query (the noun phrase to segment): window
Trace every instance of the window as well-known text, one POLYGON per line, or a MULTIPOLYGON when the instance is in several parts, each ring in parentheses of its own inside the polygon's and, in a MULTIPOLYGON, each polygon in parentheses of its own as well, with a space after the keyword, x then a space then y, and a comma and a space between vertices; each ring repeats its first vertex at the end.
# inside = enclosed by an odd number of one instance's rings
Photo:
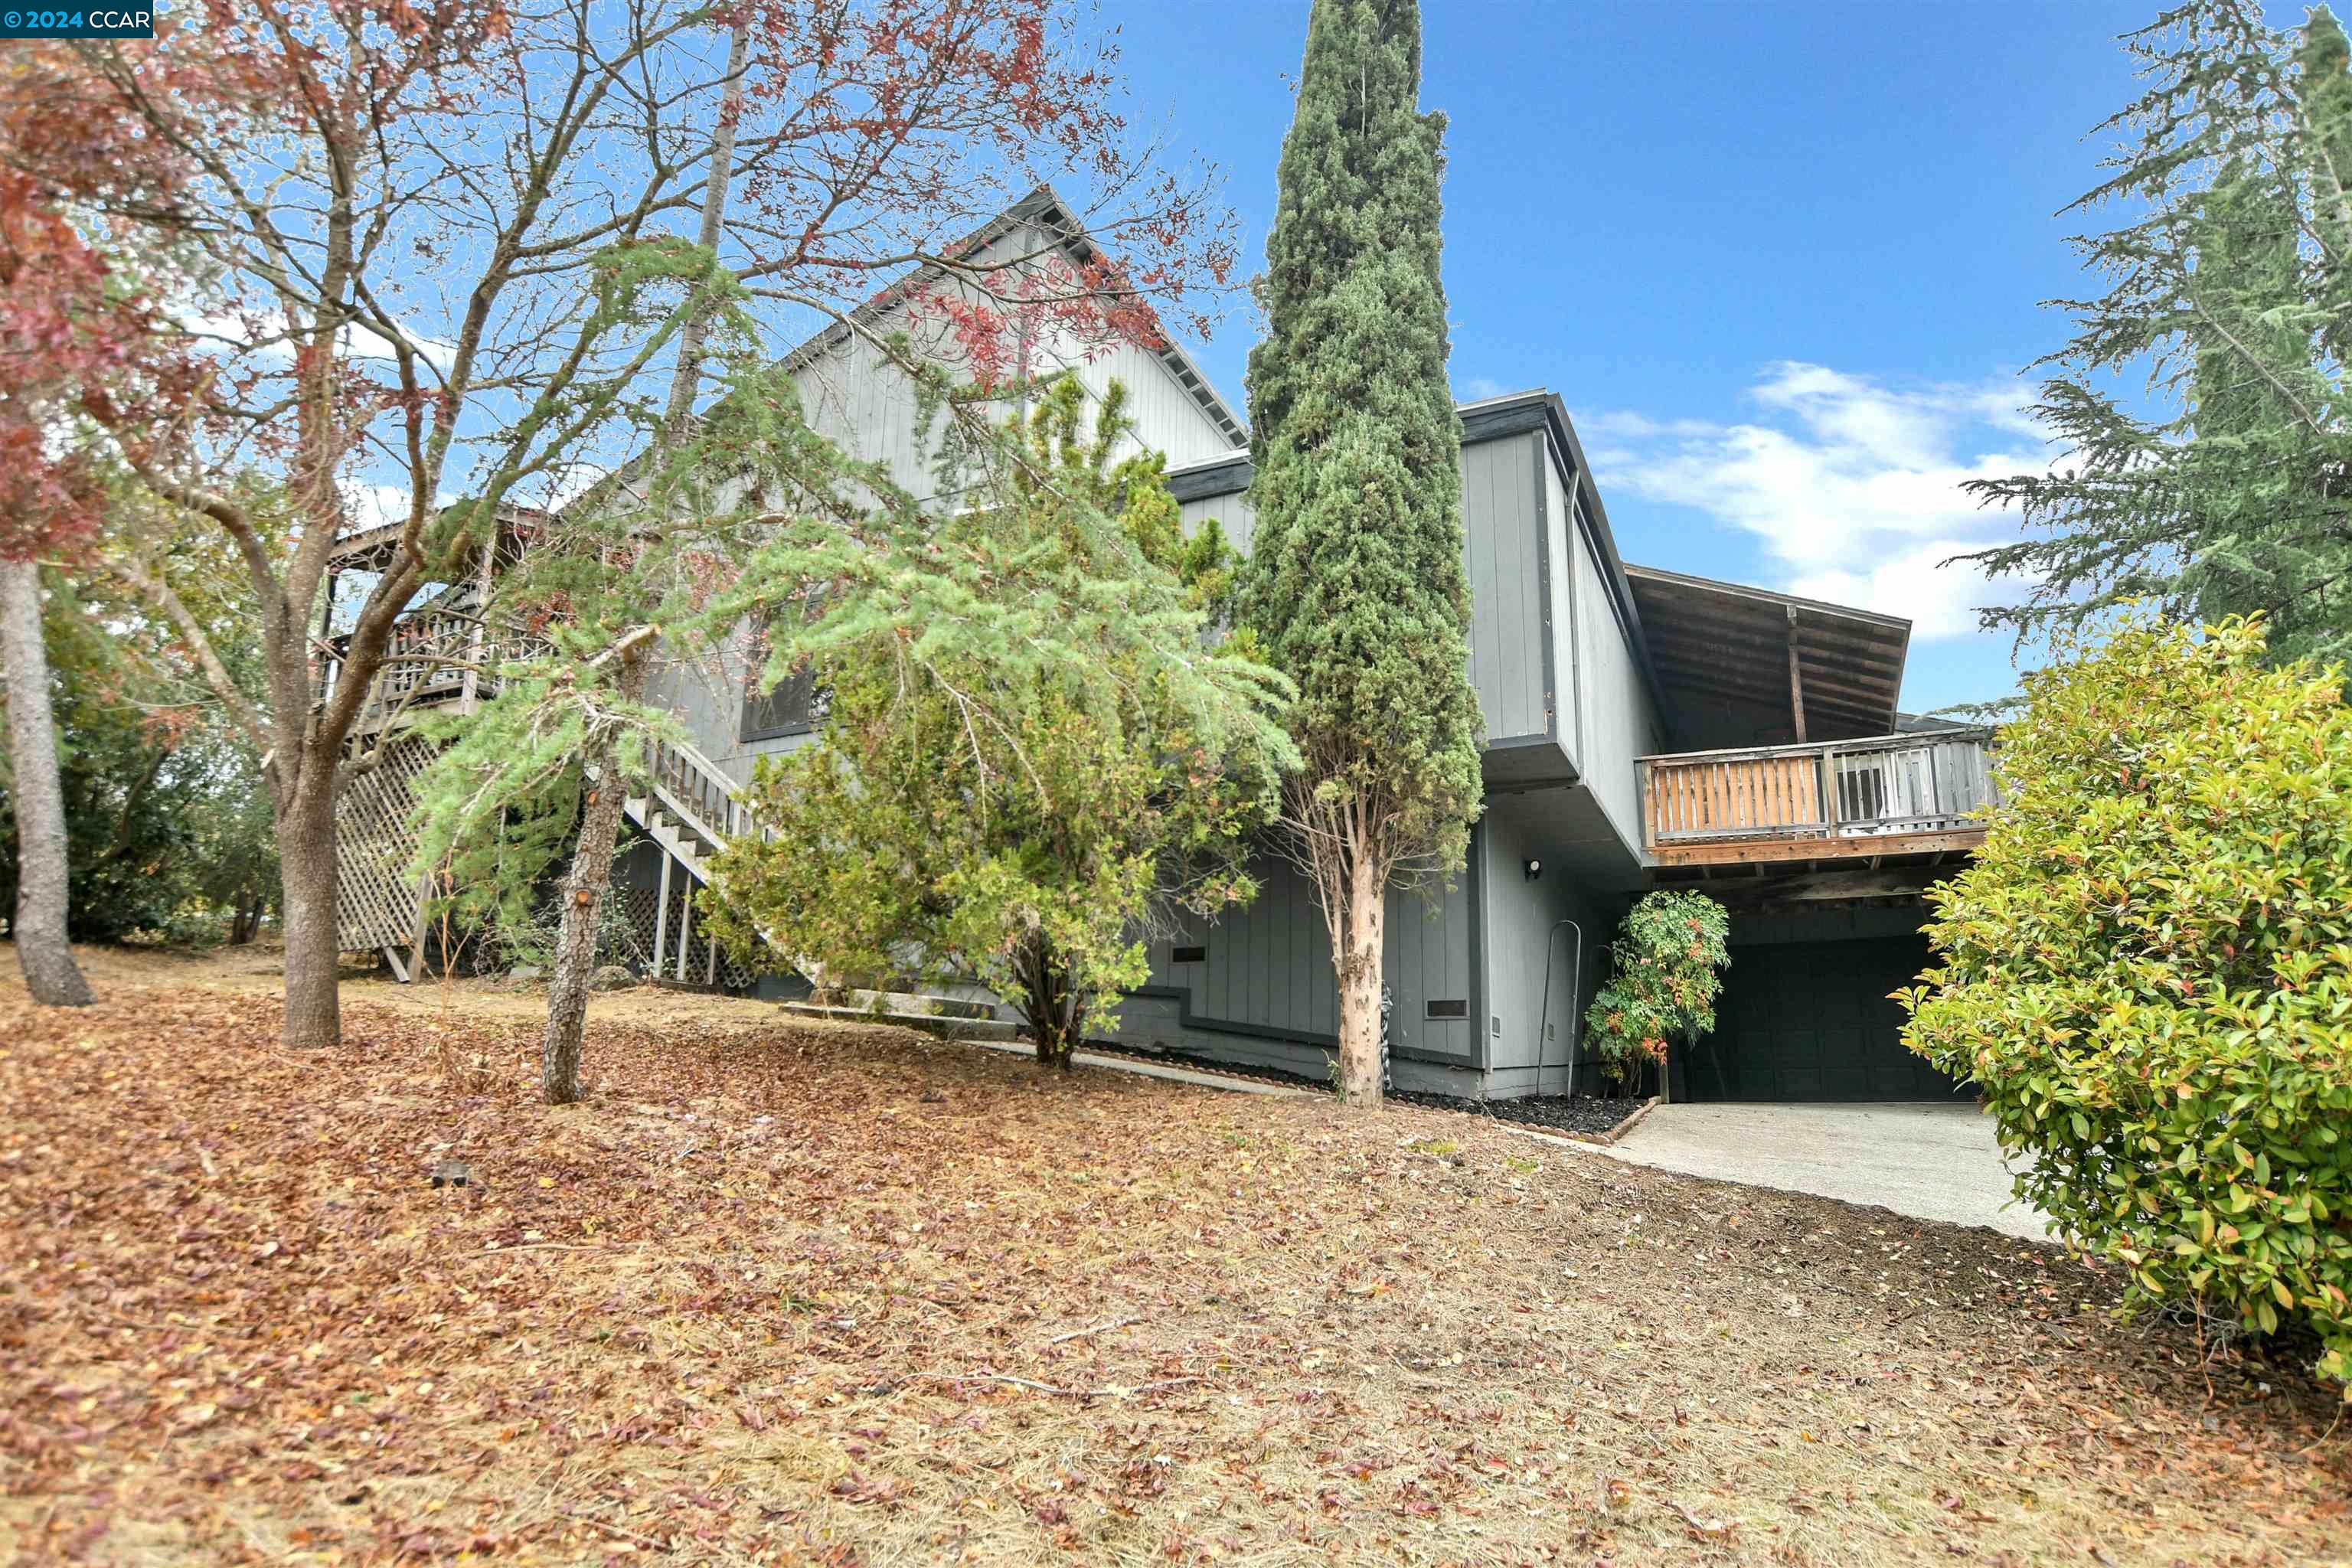
POLYGON ((1172 949, 1171 963, 1179 964, 1204 963, 1205 959, 1205 948, 1202 946, 1179 946, 1172 949))
MULTIPOLYGON (((829 705, 829 694, 816 681, 814 670, 804 668, 786 677, 763 696, 758 689, 771 648, 764 629, 751 635, 747 651, 754 663, 747 678, 739 741, 749 743, 812 732, 822 724, 829 705)), ((818 619, 824 612, 823 589, 810 590, 801 600, 800 613, 808 623, 818 619)))
POLYGON ((824 719, 828 695, 816 686, 814 671, 805 668, 788 677, 764 696, 758 690, 760 672, 755 669, 747 680, 739 740, 747 743, 812 732, 824 719))

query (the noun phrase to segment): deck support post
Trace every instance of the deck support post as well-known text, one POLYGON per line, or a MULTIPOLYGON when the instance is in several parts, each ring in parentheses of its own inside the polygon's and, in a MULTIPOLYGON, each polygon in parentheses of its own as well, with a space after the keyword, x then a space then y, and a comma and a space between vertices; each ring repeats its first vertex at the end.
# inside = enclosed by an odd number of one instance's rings
POLYGON ((692 890, 689 886, 681 903, 678 939, 678 948, 676 963, 676 978, 681 982, 686 981, 688 951, 690 946, 691 901, 692 890))
POLYGON ((661 978, 661 960, 667 951, 670 941, 670 852, 667 846, 661 848, 661 892, 654 900, 654 978, 661 978))
MULTIPOLYGON (((412 938, 409 966, 412 976, 420 982, 425 974, 425 953, 429 927, 429 905, 436 879, 430 870, 420 876, 416 887, 417 912, 412 938)), ((443 954, 446 973, 449 955, 443 954)))
POLYGON ((1793 605, 1786 609, 1786 646, 1794 738, 1798 743, 1805 743, 1808 740, 1797 633, 1797 610, 1793 605))
POLYGON ((658 979, 664 964, 668 919, 668 908, 673 858, 665 846, 661 859, 657 898, 656 922, 650 971, 653 977, 658 979))

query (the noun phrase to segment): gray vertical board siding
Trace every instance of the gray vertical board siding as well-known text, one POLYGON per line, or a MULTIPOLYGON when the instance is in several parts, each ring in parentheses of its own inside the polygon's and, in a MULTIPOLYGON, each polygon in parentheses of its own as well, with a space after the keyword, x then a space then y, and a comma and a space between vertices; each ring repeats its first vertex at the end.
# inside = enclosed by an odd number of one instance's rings
MULTIPOLYGON (((929 462, 922 453, 929 433, 919 432, 914 386, 894 363, 863 336, 852 333, 799 369, 793 377, 802 399, 803 416, 810 427, 855 458, 888 466, 893 481, 919 499, 929 499, 932 488, 929 462)), ((908 327, 904 309, 887 311, 874 325, 874 331, 884 335, 908 327)))
MULTIPOLYGON (((1566 638, 1572 601, 1567 594, 1568 514, 1542 431, 1521 431, 1464 447, 1462 510, 1465 578, 1471 597, 1470 677, 1488 740, 1556 734, 1556 715, 1568 710, 1567 688, 1576 678, 1566 638)), ((1188 535, 1208 516, 1219 519, 1230 542, 1245 553, 1254 542, 1255 514, 1243 492, 1182 500, 1180 510, 1188 535)))
POLYGON ((675 661, 665 664, 656 673, 650 690, 651 701, 667 706, 687 727, 688 742, 739 785, 750 783, 757 756, 787 752, 814 741, 812 734, 789 735, 747 743, 740 740, 743 701, 751 680, 759 672, 765 652, 754 650, 747 632, 740 633, 722 648, 691 663, 675 661))
MULTIPOLYGON (((1480 888, 1468 864, 1445 885, 1391 893, 1385 914, 1383 978, 1392 996, 1391 1036, 1392 1052, 1468 1066, 1482 1062, 1485 1039, 1475 946, 1480 888), (1469 1017, 1433 1019, 1426 1016, 1429 1002, 1458 999, 1467 1003, 1469 1017)), ((1471 853, 1478 852, 1475 831, 1471 853)))
POLYGON ((1546 649, 1543 541, 1538 523, 1538 466, 1530 452, 1541 433, 1528 433, 1467 446, 1463 450, 1463 510, 1466 572, 1472 600, 1470 674, 1490 738, 1545 733, 1549 727, 1545 688, 1546 649))
MULTIPOLYGON (((940 430, 919 428, 913 383, 870 339, 906 330, 918 350, 950 366, 963 357, 952 341, 952 329, 935 310, 918 315, 898 305, 878 313, 863 332, 847 333, 800 366, 793 375, 811 426, 858 458, 888 464, 894 481, 921 500, 933 500, 937 487, 931 450, 940 430)), ((1070 370, 1097 406, 1114 379, 1127 387, 1131 432, 1114 447, 1121 458, 1141 449, 1160 451, 1175 467, 1231 452, 1233 441, 1159 356, 1132 344, 1094 344, 1067 331, 1053 331, 1029 345, 1029 369, 1036 374, 1070 370)), ((1046 237, 1034 224, 1008 231, 974 256, 979 262, 1009 262, 1039 250, 1046 237)), ((940 286, 973 303, 986 302, 979 290, 955 280, 940 286)))
POLYGON ((1205 519, 1216 519, 1229 545, 1244 555, 1250 549, 1255 529, 1255 512, 1244 493, 1239 492, 1180 503, 1180 513, 1182 530, 1187 538, 1193 537, 1205 519))
POLYGON ((1580 1021, 1601 983, 1607 944, 1625 902, 1623 896, 1587 888, 1570 871, 1565 856, 1546 834, 1542 795, 1500 799, 1485 820, 1486 914, 1483 949, 1488 1026, 1502 1026, 1489 1039, 1489 1075, 1496 1093, 1561 1092, 1571 1052, 1580 1039, 1580 1021), (1524 866, 1530 858, 1543 861, 1543 870, 1534 881, 1525 877, 1524 866), (1563 918, 1577 921, 1581 932, 1557 929, 1563 918), (1547 997, 1546 965, 1551 975, 1547 997))
MULTIPOLYGON (((1139 994, 1106 1024, 1106 1033, 1125 1043, 1148 1046, 1157 1042, 1215 1054, 1238 1041, 1285 1041, 1322 1048, 1337 1042, 1337 990, 1324 920, 1307 879, 1276 856, 1264 855, 1253 868, 1263 885, 1252 904, 1223 911, 1213 920, 1189 919, 1181 931, 1147 942, 1151 974, 1139 994), (1175 964, 1172 952, 1182 945, 1205 949, 1200 963, 1175 964)), ((1449 889, 1391 893, 1386 910, 1385 975, 1393 998, 1391 1046, 1419 1060, 1465 1066, 1477 1061, 1476 1017, 1431 1020, 1424 1016, 1430 1000, 1462 999, 1478 1007, 1472 933, 1475 879, 1466 869, 1449 889)))
MULTIPOLYGON (((936 500, 929 445, 937 432, 919 430, 914 386, 866 336, 852 332, 837 339, 793 372, 811 426, 856 458, 888 464, 894 480, 921 500, 936 500)), ((1133 433, 1119 444, 1122 456, 1142 447, 1163 452, 1177 466, 1231 452, 1230 440, 1158 356, 1127 345, 1095 353, 1073 340, 1038 346, 1040 359, 1070 366, 1097 400, 1115 377, 1128 386, 1133 433)), ((746 743, 740 741, 742 700, 759 658, 743 632, 726 649, 693 668, 666 670, 655 689, 688 725, 691 744, 740 783, 748 783, 756 756, 790 752, 813 742, 805 733, 746 743)), ((1186 509, 1188 526, 1201 516, 1218 515, 1241 547, 1247 545, 1249 510, 1237 494, 1186 509)), ((869 326, 877 335, 911 327, 949 353, 943 321, 911 322, 905 309, 884 310, 869 326)), ((1002 235, 982 254, 981 260, 1014 258, 1037 248, 1045 237, 1034 225, 1002 235)), ((730 480, 719 489, 722 504, 740 494, 740 482, 730 480)))
POLYGON ((1584 717, 1582 661, 1578 658, 1578 581, 1591 573, 1580 540, 1577 514, 1546 433, 1534 435, 1545 489, 1544 520, 1550 638, 1553 649, 1553 732, 1575 767, 1583 767, 1582 721, 1584 717))
POLYGON ((1122 458, 1141 447, 1160 452, 1172 468, 1226 454, 1234 450, 1232 440, 1157 356, 1132 343, 1120 343, 1089 352, 1087 345, 1073 342, 1057 346, 1055 356, 1062 365, 1074 370, 1097 405, 1115 379, 1129 392, 1128 412, 1135 431, 1118 448, 1122 458))
POLYGON ((1643 843, 1636 758, 1657 751, 1661 731, 1652 696, 1633 650, 1630 632, 1620 617, 1589 541, 1578 552, 1575 609, 1580 689, 1585 712, 1582 724, 1583 746, 1576 760, 1581 773, 1622 840, 1632 849, 1643 843))
POLYGON ((649 698, 655 703, 667 706, 685 725, 689 743, 740 784, 749 779, 749 764, 739 739, 743 692, 750 668, 749 657, 739 638, 729 649, 693 662, 669 661, 658 667, 650 684, 649 698))
MULTIPOLYGON (((1198 1029, 1327 1044, 1336 1034, 1336 991, 1323 922, 1308 884, 1286 862, 1263 855, 1253 868, 1262 885, 1256 898, 1246 905, 1226 909, 1211 920, 1189 915, 1176 932, 1147 942, 1150 973, 1143 994, 1148 999, 1176 991, 1198 1029), (1172 952, 1182 945, 1203 948, 1202 961, 1177 965, 1172 952)), ((1143 1037, 1136 1037, 1124 1008, 1113 1035, 1132 1043, 1150 1044, 1149 1026, 1161 1009, 1135 1009, 1143 1037)))

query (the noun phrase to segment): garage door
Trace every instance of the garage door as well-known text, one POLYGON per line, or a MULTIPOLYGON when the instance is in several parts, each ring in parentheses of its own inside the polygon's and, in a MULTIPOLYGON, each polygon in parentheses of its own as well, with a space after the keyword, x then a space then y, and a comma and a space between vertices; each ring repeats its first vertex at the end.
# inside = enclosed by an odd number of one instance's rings
POLYGON ((1887 993, 1914 983, 1930 957, 1923 937, 1735 947, 1717 1008, 1717 1028, 1691 1055, 1683 1080, 1693 1099, 1754 1101, 1893 1101, 1949 1099, 1958 1090, 1955 1083, 1903 1047, 1899 1034, 1905 1014, 1887 993))

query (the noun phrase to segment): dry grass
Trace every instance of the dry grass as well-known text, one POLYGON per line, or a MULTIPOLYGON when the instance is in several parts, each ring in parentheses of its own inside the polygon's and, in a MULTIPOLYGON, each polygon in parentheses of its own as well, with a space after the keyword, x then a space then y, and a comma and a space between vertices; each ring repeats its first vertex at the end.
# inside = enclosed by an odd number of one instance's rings
POLYGON ((2202 1370, 2184 1332, 2113 1321, 2111 1283, 2030 1243, 1639 1169, 1441 1111, 1344 1114, 1320 1100, 1244 1098, 1096 1071, 1045 1078, 1020 1060, 876 1026, 800 1025, 756 1005, 640 992, 597 999, 589 1053, 595 1099, 563 1111, 533 1103, 535 996, 354 984, 343 1052, 298 1059, 278 1050, 264 959, 96 955, 100 1008, 60 1014, 0 994, 0 1492, 20 1555, 105 1562, 1335 1563, 2276 1563, 2347 1561, 2347 1440, 2327 1395, 2292 1373, 2233 1359, 2202 1370), (433 1190, 425 1172, 454 1152, 488 1185, 433 1190))

